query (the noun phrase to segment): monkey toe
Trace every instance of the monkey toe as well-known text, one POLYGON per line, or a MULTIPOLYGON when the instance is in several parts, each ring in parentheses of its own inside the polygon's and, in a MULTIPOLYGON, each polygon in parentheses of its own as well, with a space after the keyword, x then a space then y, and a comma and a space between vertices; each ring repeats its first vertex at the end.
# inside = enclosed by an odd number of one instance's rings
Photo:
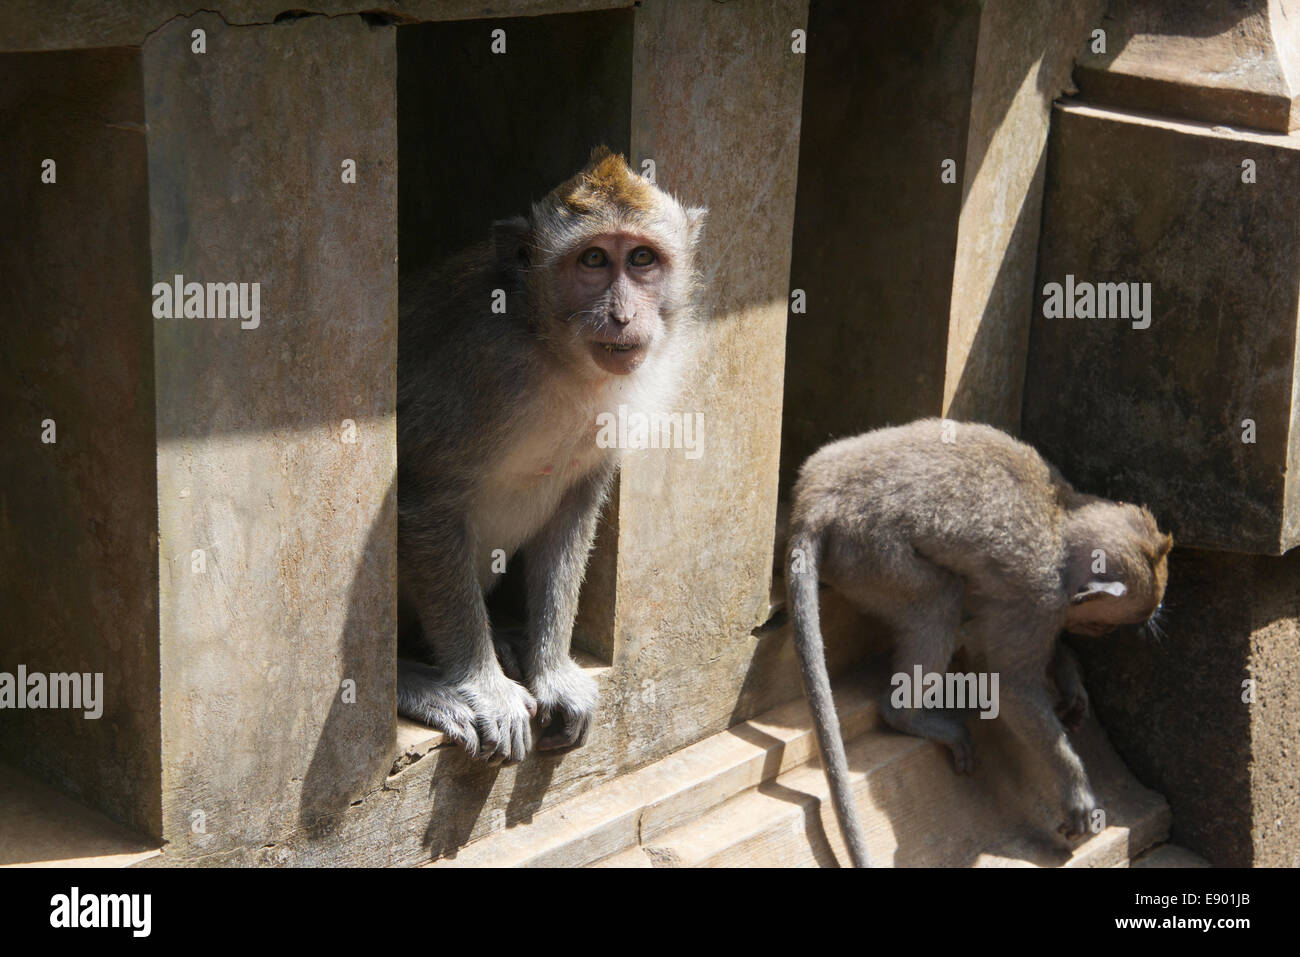
POLYGON ((523 760, 531 745, 531 730, 527 719, 513 716, 494 719, 481 717, 479 725, 479 732, 484 760, 492 767, 516 764, 523 760))

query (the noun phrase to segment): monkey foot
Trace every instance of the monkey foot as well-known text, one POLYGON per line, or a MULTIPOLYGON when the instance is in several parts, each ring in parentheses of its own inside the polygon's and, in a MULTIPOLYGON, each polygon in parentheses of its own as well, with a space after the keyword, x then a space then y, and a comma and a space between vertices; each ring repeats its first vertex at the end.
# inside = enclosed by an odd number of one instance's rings
POLYGON ((399 714, 437 729, 466 750, 471 757, 478 757, 480 745, 475 714, 468 704, 442 677, 437 668, 421 663, 399 658, 398 707, 399 714))

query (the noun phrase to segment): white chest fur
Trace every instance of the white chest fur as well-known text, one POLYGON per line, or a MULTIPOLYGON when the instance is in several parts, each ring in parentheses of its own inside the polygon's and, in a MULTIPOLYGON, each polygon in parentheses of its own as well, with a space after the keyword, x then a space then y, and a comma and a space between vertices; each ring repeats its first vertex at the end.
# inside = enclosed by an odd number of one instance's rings
POLYGON ((664 349, 629 376, 611 376, 581 385, 565 378, 542 385, 547 394, 531 405, 535 413, 528 419, 517 423, 506 451, 484 483, 473 510, 472 521, 478 545, 476 566, 481 584, 488 589, 494 578, 493 562, 503 554, 508 559, 543 528, 574 484, 621 453, 618 448, 602 448, 598 443, 598 417, 605 412, 614 413, 620 406, 647 411, 668 411, 659 407, 670 399, 678 365, 676 350, 664 349))

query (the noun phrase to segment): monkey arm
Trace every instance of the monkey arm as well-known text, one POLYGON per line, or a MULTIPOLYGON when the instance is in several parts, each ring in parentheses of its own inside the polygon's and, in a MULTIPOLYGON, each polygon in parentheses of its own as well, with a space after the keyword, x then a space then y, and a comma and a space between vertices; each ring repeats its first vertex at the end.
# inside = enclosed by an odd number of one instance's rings
POLYGON ((570 659, 569 652, 579 593, 602 505, 606 497, 614 469, 604 466, 569 489, 556 512, 525 548, 529 633, 519 660, 526 683, 538 702, 539 722, 545 730, 538 746, 542 749, 555 749, 579 745, 585 738, 595 707, 597 695, 595 683, 570 659))
POLYGON ((1073 652, 1062 640, 1058 639, 1050 670, 1051 675, 1056 684, 1061 696, 1056 711, 1068 732, 1077 731, 1088 711, 1088 696, 1083 684, 1076 657, 1073 652))
POLYGON ((1032 749, 1045 758, 1060 790, 1066 818, 1058 829, 1067 836, 1087 833, 1095 801, 1083 764, 1070 743, 1064 728, 1054 712, 1051 696, 1045 677, 1028 674, 1004 674, 1000 698, 1001 716, 1016 735, 1032 749))
POLYGON ((399 553, 403 588, 418 614, 424 637, 440 670, 452 681, 459 682, 497 666, 483 592, 475 575, 474 553, 469 531, 459 522, 426 520, 419 523, 405 523, 399 529, 399 553))

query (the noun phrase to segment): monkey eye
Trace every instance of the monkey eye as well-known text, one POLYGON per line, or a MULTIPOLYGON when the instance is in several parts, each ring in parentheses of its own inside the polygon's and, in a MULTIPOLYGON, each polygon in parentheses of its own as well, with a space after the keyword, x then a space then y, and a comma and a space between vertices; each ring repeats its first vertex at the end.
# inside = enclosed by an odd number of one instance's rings
POLYGON ((628 261, 630 265, 643 267, 650 265, 656 261, 657 257, 653 250, 643 246, 635 248, 629 255, 628 261))
POLYGON ((591 247, 583 252, 580 256, 579 260, 581 264, 588 267, 597 268, 601 267, 607 264, 607 257, 604 251, 598 247, 591 247))

